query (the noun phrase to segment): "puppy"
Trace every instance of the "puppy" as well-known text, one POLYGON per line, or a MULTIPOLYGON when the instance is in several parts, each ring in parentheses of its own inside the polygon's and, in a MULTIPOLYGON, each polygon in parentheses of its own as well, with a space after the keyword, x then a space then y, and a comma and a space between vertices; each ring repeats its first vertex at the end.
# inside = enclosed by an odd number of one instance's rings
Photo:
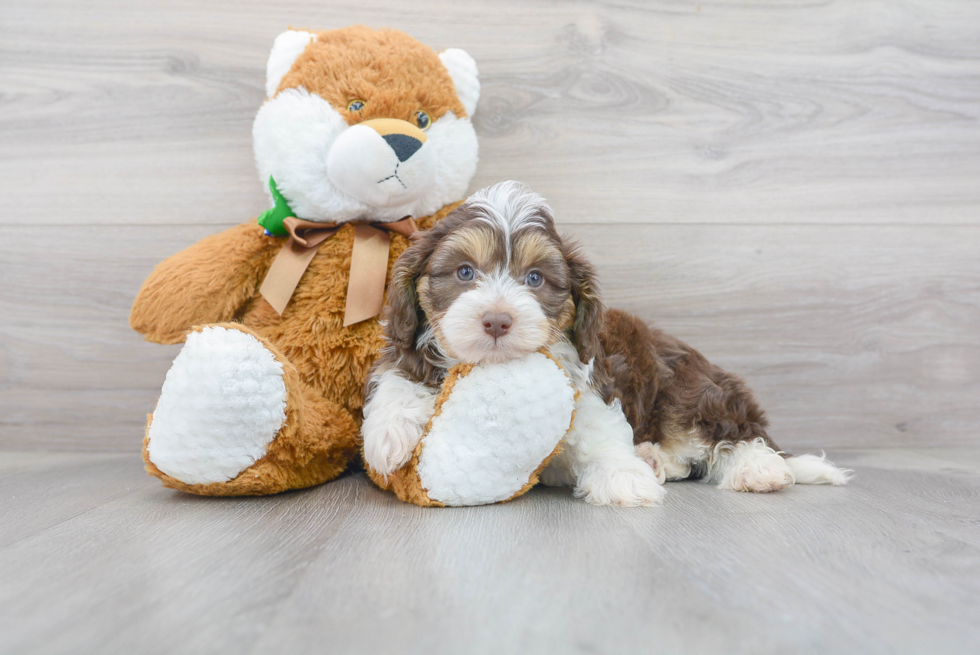
POLYGON ((365 461, 381 474, 393 473, 409 460, 434 409, 436 396, 449 368, 458 363, 502 362, 545 348, 560 361, 579 391, 574 421, 561 453, 553 459, 540 478, 544 484, 573 486, 575 495, 597 505, 642 506, 656 504, 664 498, 663 481, 695 477, 735 490, 772 491, 799 482, 843 484, 847 474, 818 456, 783 458, 765 432, 766 420, 744 382, 712 365, 694 350, 623 312, 604 310, 592 266, 556 232, 551 210, 543 198, 518 182, 504 182, 479 191, 429 231, 423 233, 395 264, 383 317, 386 345, 369 378, 362 430, 365 461))

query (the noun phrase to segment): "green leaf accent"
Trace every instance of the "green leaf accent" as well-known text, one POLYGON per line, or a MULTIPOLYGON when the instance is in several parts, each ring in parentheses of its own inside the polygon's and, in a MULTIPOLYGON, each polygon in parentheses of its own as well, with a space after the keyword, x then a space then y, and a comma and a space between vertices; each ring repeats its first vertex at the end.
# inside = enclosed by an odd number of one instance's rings
POLYGON ((283 224, 284 218, 296 216, 279 190, 272 176, 269 177, 269 188, 275 204, 273 208, 265 211, 258 218, 258 224, 274 236, 280 237, 288 235, 288 231, 284 228, 283 224))

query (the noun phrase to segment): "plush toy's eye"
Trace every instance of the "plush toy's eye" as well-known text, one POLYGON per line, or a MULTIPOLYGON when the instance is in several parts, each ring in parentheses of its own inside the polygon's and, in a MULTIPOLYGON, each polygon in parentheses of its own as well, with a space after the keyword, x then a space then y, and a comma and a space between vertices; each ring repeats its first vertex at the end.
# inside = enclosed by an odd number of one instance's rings
POLYGON ((536 271, 531 271, 526 277, 525 282, 528 286, 533 287, 539 287, 543 284, 544 280, 543 276, 540 272, 536 271))
POLYGON ((359 99, 356 99, 349 102, 348 107, 347 106, 348 111, 355 112, 360 111, 364 108, 365 102, 359 99))
POLYGON ((426 112, 422 111, 418 111, 415 116, 417 124, 420 129, 425 130, 430 126, 430 117, 426 112))
POLYGON ((461 265, 456 271, 456 275, 459 280, 466 282, 474 280, 475 274, 474 269, 468 265, 461 265))

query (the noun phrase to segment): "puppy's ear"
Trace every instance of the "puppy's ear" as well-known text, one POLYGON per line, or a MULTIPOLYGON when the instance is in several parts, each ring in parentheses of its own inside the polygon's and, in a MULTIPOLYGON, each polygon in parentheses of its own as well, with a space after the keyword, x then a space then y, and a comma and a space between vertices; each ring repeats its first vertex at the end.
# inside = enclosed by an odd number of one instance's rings
POLYGON ((438 224, 433 228, 421 233, 416 233, 413 244, 403 252, 393 267, 392 276, 387 292, 387 301, 382 311, 383 333, 390 346, 382 350, 376 366, 393 366, 402 372, 408 379, 430 385, 441 384, 444 372, 429 361, 427 354, 428 345, 419 343, 419 338, 429 323, 419 301, 418 282, 424 274, 429 260, 444 231, 438 224))
POLYGON ((570 273, 572 298, 575 305, 575 315, 572 337, 581 361, 587 364, 594 358, 601 361, 602 349, 600 337, 605 315, 605 307, 602 303, 594 268, 582 254, 577 246, 573 245, 567 250, 566 259, 570 273))
POLYGON ((440 241, 463 220, 462 208, 456 208, 430 229, 416 232, 412 236, 412 243, 400 256, 393 267, 392 274, 387 290, 387 301, 382 312, 382 319, 385 326, 383 332, 386 339, 397 349, 404 353, 415 350, 417 336, 426 327, 427 321, 423 310, 420 305, 417 290, 417 283, 424 273, 429 260, 440 241))
POLYGON ((388 341, 398 350, 403 352, 414 349, 417 333, 425 321, 424 313, 419 305, 416 284, 423 272, 432 248, 427 239, 419 239, 401 254, 394 266, 387 293, 387 302, 383 310, 384 334, 388 341))

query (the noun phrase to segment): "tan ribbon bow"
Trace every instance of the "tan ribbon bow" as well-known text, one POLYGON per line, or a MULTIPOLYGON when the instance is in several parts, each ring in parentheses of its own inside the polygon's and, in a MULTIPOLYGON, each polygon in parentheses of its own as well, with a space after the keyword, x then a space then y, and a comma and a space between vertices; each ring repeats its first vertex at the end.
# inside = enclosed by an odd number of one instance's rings
MULTIPOLYGON (((355 228, 344 320, 345 327, 376 316, 381 312, 385 287, 390 241, 389 232, 395 232, 409 238, 417 229, 414 218, 406 217, 396 222, 388 223, 357 223, 355 228)), ((321 245, 341 228, 343 224, 312 222, 288 216, 282 224, 291 235, 274 260, 259 289, 260 293, 281 316, 302 276, 321 245)))

